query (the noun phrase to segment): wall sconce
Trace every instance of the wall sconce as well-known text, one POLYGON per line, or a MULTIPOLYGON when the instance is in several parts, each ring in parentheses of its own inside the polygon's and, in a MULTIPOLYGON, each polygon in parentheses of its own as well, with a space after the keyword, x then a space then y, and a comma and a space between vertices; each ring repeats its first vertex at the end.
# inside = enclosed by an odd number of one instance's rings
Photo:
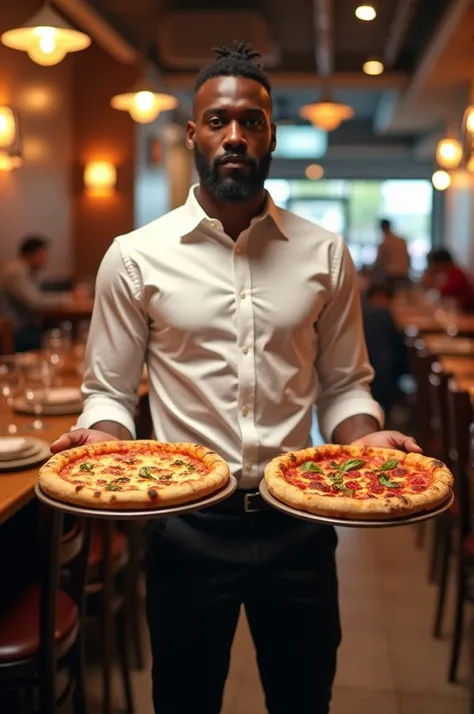
POLYGON ((18 135, 18 125, 17 118, 13 110, 10 106, 5 105, 0 107, 0 149, 9 149, 15 142, 18 135))
POLYGON ((86 194, 90 196, 101 197, 106 197, 114 195, 117 178, 116 168, 111 162, 105 161, 93 161, 86 165, 84 173, 84 181, 86 194))
POLYGON ((14 170, 12 169, 20 168, 23 164, 23 159, 21 155, 17 154, 11 154, 5 151, 0 151, 0 171, 7 172, 14 170))

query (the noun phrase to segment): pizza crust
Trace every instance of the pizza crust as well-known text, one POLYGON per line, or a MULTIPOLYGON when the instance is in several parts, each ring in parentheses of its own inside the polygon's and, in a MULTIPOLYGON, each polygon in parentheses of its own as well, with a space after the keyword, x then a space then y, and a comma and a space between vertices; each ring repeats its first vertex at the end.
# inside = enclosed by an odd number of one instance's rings
POLYGON ((336 445, 326 445, 285 454, 272 460, 265 468, 265 480, 270 493, 276 498, 291 507, 317 515, 354 520, 389 520, 432 510, 446 502, 451 494, 454 480, 452 474, 442 462, 419 454, 402 452, 397 450, 368 447, 343 447, 336 445), (301 464, 309 460, 316 461, 330 457, 360 458, 369 461, 374 454, 388 460, 396 458, 402 468, 421 468, 431 473, 434 482, 424 491, 419 493, 396 494, 389 496, 384 494, 373 499, 360 499, 343 496, 334 497, 302 490, 285 479, 284 474, 287 469, 301 464))
POLYGON ((133 509, 158 509, 193 502, 220 490, 228 483, 230 476, 229 466, 217 453, 203 446, 184 442, 170 443, 163 443, 150 440, 132 441, 121 441, 116 440, 77 447, 52 456, 40 469, 38 481, 41 490, 54 499, 75 505, 98 509, 122 510, 133 509), (189 456, 199 460, 209 469, 209 473, 198 479, 162 485, 152 484, 147 488, 134 491, 109 491, 85 484, 78 492, 76 485, 66 480, 60 476, 62 470, 72 462, 86 457, 93 461, 106 454, 115 453, 126 453, 144 446, 161 453, 166 452, 182 456, 189 456))

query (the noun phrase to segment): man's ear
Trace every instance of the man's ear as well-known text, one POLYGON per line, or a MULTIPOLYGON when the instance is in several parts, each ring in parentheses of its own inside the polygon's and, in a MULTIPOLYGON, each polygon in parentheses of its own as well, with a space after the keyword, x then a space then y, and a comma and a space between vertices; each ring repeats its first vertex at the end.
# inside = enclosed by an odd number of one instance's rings
POLYGON ((272 122, 271 127, 271 138, 270 151, 272 152, 275 150, 277 142, 276 137, 276 124, 272 122))
POLYGON ((195 146, 195 139, 196 125, 194 121, 190 120, 187 122, 186 137, 186 145, 189 150, 194 150, 195 146))

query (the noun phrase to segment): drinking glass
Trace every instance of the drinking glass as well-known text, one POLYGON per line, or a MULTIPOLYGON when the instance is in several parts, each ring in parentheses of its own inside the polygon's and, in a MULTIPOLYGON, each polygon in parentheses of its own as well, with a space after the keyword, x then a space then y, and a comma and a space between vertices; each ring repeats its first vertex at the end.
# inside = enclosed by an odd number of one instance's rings
POLYGON ((455 337, 458 333, 458 319, 459 313, 457 303, 454 297, 445 297, 440 300, 439 305, 436 309, 435 313, 436 319, 450 337, 455 337))
POLYGON ((41 355, 50 365, 52 383, 61 384, 61 377, 67 361, 71 353, 72 347, 71 332, 68 324, 63 326, 46 331, 42 336, 41 349, 41 355))
POLYGON ((90 321, 86 320, 78 322, 76 333, 76 337, 73 350, 76 370, 77 374, 82 377, 84 372, 85 357, 90 325, 90 321))
POLYGON ((37 431, 48 429, 46 423, 41 419, 49 388, 51 387, 53 367, 49 361, 41 357, 37 363, 24 366, 23 371, 23 378, 24 398, 27 404, 31 406, 35 416, 34 420, 28 425, 28 429, 37 431))
POLYGON ((0 393, 2 417, 2 422, 1 431, 2 435, 13 435, 17 434, 19 430, 13 416, 13 401, 20 387, 21 376, 15 356, 4 356, 0 357, 0 393))

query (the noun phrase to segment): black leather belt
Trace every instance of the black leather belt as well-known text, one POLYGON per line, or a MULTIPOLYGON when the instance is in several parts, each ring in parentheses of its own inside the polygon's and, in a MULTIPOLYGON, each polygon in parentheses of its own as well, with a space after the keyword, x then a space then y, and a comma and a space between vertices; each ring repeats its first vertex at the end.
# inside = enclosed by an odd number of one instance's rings
POLYGON ((220 503, 213 507, 223 511, 241 513, 257 513, 259 512, 273 510, 263 499, 258 490, 252 490, 248 491, 242 490, 237 490, 229 497, 220 503))

